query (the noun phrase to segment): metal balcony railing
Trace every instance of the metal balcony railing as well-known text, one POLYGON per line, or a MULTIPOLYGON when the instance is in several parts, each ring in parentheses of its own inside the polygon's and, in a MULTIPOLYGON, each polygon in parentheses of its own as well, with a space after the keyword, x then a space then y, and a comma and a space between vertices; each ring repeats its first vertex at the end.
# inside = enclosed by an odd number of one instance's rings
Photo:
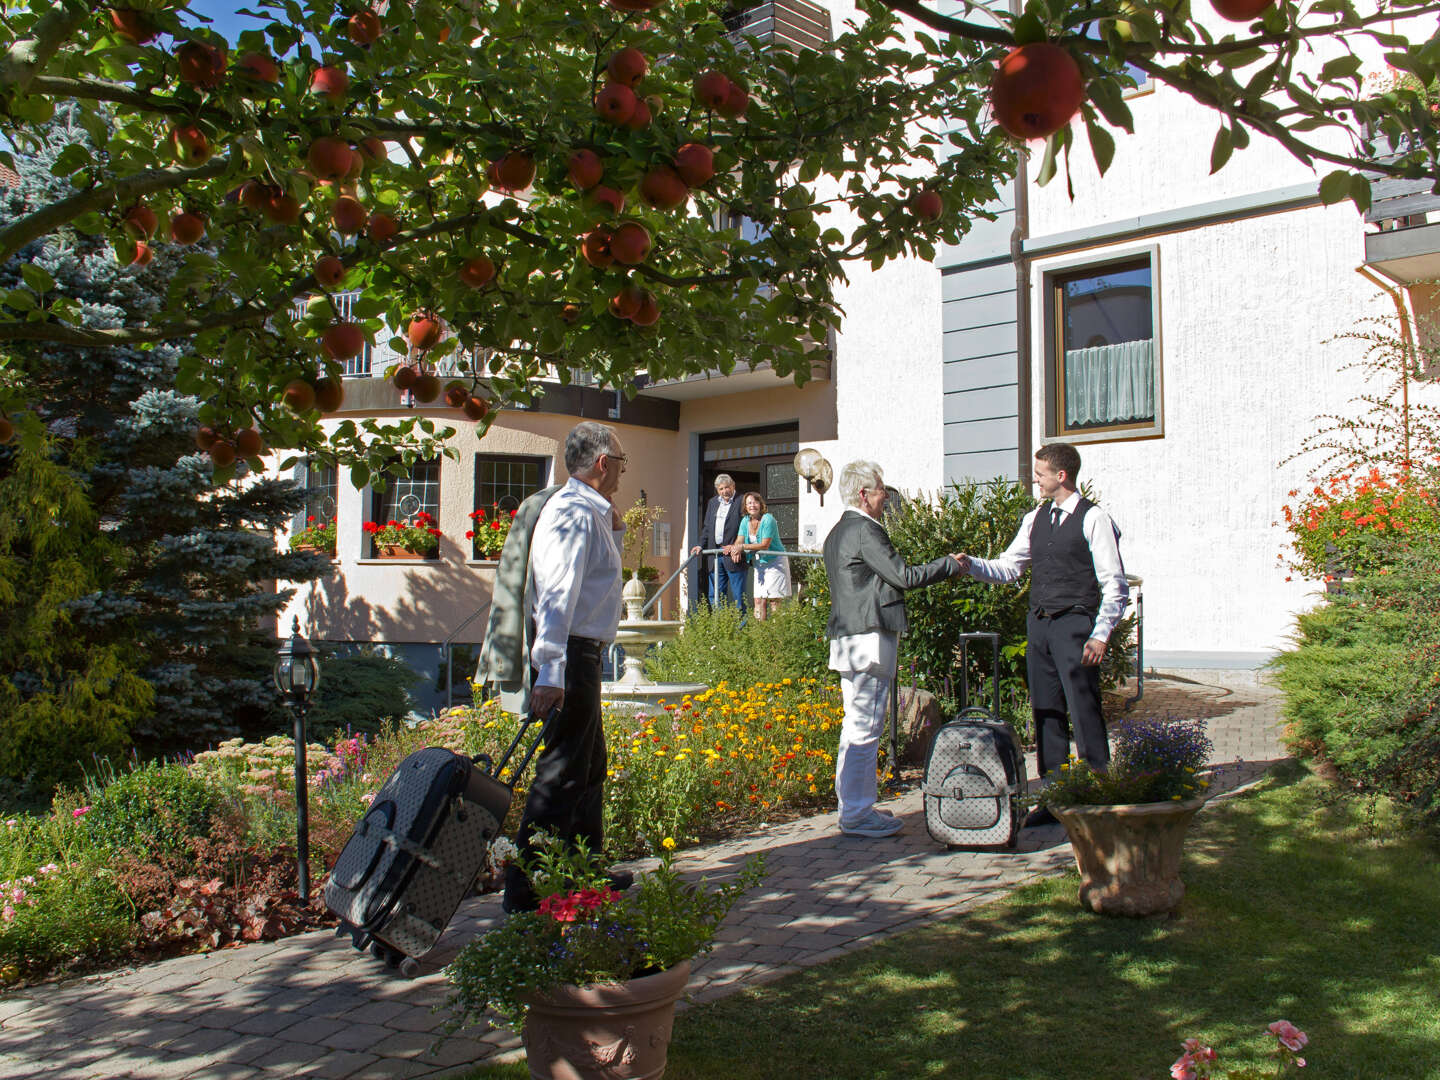
POLYGON ((808 0, 772 0, 766 3, 734 9, 722 17, 732 40, 738 45, 743 44, 748 37, 764 44, 777 45, 796 51, 803 49, 823 51, 833 42, 829 9, 808 0))

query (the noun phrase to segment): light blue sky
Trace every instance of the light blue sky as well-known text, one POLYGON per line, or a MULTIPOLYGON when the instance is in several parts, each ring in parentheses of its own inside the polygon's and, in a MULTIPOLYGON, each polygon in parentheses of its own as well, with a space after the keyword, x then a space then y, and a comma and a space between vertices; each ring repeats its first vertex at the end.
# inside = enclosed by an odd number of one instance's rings
POLYGON ((258 5, 247 4, 239 0, 191 0, 188 6, 191 11, 201 14, 213 20, 208 27, 219 33, 233 43, 241 30, 258 28, 265 24, 255 19, 237 14, 238 9, 246 7, 259 11, 258 5))

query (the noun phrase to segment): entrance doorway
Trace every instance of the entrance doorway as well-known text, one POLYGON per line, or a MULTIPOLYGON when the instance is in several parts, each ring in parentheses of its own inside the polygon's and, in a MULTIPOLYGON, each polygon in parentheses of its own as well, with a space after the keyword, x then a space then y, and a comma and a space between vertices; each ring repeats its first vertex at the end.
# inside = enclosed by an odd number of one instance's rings
POLYGON ((707 504, 713 495, 715 477, 726 472, 734 479, 739 497, 750 491, 758 491, 767 504, 767 511, 775 516, 783 546, 792 551, 796 549, 799 533, 798 508, 799 503, 798 476, 792 463, 799 448, 797 422, 701 435, 698 517, 702 519, 707 504))

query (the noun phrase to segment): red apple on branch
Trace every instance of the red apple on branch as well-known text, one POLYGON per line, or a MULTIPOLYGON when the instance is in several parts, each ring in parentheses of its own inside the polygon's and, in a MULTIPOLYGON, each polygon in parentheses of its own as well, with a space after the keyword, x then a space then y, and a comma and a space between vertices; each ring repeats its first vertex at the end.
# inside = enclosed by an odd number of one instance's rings
POLYGON ((339 196, 332 209, 332 220, 337 231, 343 235, 356 235, 365 228, 369 218, 368 212, 361 202, 350 196, 339 196))
POLYGON ((137 239, 147 239, 154 235, 158 224, 157 216, 153 210, 141 203, 137 203, 129 208, 124 215, 122 223, 126 233, 137 239))
POLYGON ((213 155, 209 138, 194 123, 183 123, 172 127, 169 136, 174 157, 180 163, 192 167, 203 165, 213 155))
POLYGON ((329 356, 336 360, 346 360, 362 354, 366 341, 365 333, 359 325, 352 322, 337 322, 326 328, 322 335, 322 345, 329 356))
POLYGON ((623 211, 625 203, 624 195, 617 189, 602 185, 594 188, 589 192, 588 200, 591 205, 607 209, 612 214, 618 214, 623 211))
POLYGON ((199 425, 194 433, 194 440, 198 449, 208 452, 215 443, 219 437, 215 429, 207 425, 199 425))
POLYGON ((378 40, 382 32, 381 20, 373 10, 366 10, 357 13, 350 18, 347 23, 347 33, 351 41, 363 47, 368 47, 378 40))
POLYGON ((345 176, 355 164, 355 153, 346 140, 330 136, 323 136, 312 141, 307 154, 307 162, 312 172, 321 179, 337 179, 345 176))
POLYGON ((309 380, 296 378, 287 383, 282 390, 282 398, 285 404, 293 411, 297 413, 306 413, 314 410, 316 405, 316 396, 315 387, 309 380))
POLYGON ((268 185, 256 180, 249 180, 242 185, 239 192, 239 201, 249 209, 259 212, 263 211, 275 193, 268 185))
POLYGON ((119 37, 137 46, 147 44, 158 36, 158 29, 146 12, 130 9, 111 8, 108 12, 110 22, 119 37))
POLYGON ((640 192, 645 202, 653 208, 661 210, 671 210, 684 204, 688 199, 689 191, 685 183, 675 169, 666 165, 661 165, 650 170, 641 181, 640 192))
POLYGON ((444 388, 443 397, 447 405, 452 408, 461 408, 469 395, 469 388, 460 382, 453 381, 444 388))
POLYGON ((7 445, 14 440, 16 432, 13 422, 6 417, 0 415, 0 445, 7 445))
POLYGON ((933 222, 939 219, 943 212, 944 206, 942 198, 937 192, 927 190, 916 193, 910 197, 908 205, 916 217, 925 222, 933 222))
POLYGON ((172 241, 181 245, 188 245, 193 244, 203 237, 205 232, 205 218, 193 212, 185 211, 172 216, 170 224, 170 233, 172 241))
POLYGON ((743 116, 748 106, 750 98, 747 90, 736 83, 732 82, 727 93, 725 100, 715 107, 715 111, 724 117, 733 119, 743 116))
POLYGON ((657 300, 649 290, 644 290, 638 310, 631 316, 631 320, 635 325, 648 327, 655 324, 659 317, 659 310, 657 300))
POLYGON ((495 165, 495 187, 503 191, 514 192, 522 191, 529 187, 533 181, 536 170, 534 159, 527 151, 514 151, 503 156, 495 165))
POLYGON ((319 379, 315 385, 316 404, 322 414, 331 414, 337 412, 343 404, 344 398, 344 387, 343 380, 327 376, 319 379))
POLYGON ((610 58, 605 68, 610 81, 632 88, 646 73, 649 67, 645 56, 638 48, 628 47, 615 52, 610 58))
POLYGON ((204 42, 191 40, 180 46, 176 53, 181 81, 204 88, 212 88, 218 86, 222 80, 227 64, 226 53, 221 49, 204 42))
POLYGON ((294 225, 300 220, 302 213, 302 207, 298 199, 286 192, 278 191, 268 199, 262 210, 265 217, 276 224, 287 225, 294 225))
POLYGON ((582 242, 582 254, 584 258, 590 265, 600 269, 608 268, 614 260, 610 250, 610 243, 611 235, 608 229, 598 228, 584 235, 582 242))
POLYGON ((637 286, 627 285, 609 300, 609 309, 612 315, 618 318, 627 320, 632 318, 639 310, 644 297, 644 290, 637 286))
POLYGON ((247 427, 236 432, 233 442, 238 456, 249 459, 260 456, 265 450, 263 439, 258 430, 252 427, 247 427))
POLYGON ((330 289, 339 285, 344 278, 347 271, 342 259, 332 255, 326 255, 317 260, 313 272, 317 282, 322 288, 330 289))
POLYGON ((1229 21, 1242 22, 1249 22, 1257 19, 1264 10, 1272 5, 1275 0, 1211 0, 1212 5, 1216 12, 1229 21))
POLYGON ((208 452, 214 466, 218 468, 226 468, 234 464, 237 454, 235 444, 228 439, 217 438, 210 447, 208 452))
POLYGON ((718 110, 726 101, 729 96, 732 84, 727 76, 718 71, 710 70, 697 77, 694 83, 694 96, 707 109, 718 110))
POLYGON ((378 212, 371 215, 368 224, 368 234, 373 242, 382 247, 388 246, 399 232, 399 225, 389 213, 378 212))
POLYGON ((412 318, 407 329, 407 337, 412 347, 421 350, 427 350, 435 346, 440 340, 443 327, 438 318, 431 314, 421 312, 412 318))
POLYGON ((709 147, 696 143, 688 143, 681 146, 677 152, 674 163, 675 170, 685 184, 692 188, 702 186, 714 177, 714 153, 709 147))
POLYGON ((626 222, 617 227, 612 233, 610 241, 610 251, 616 261, 628 265, 636 265, 643 262, 651 250, 652 240, 650 233, 644 226, 636 222, 626 222))
POLYGON ((423 403, 433 402, 439 395, 441 390, 441 381, 435 374, 425 373, 418 376, 412 389, 412 393, 415 399, 423 403))
POLYGON ((489 412, 489 403, 483 398, 471 394, 461 406, 467 418, 475 422, 481 422, 489 412))
POLYGON ((133 253, 128 264, 132 266, 144 266, 151 263, 154 256, 153 251, 149 244, 143 241, 136 241, 133 253))
POLYGON ((638 100, 630 88, 620 83, 611 82, 606 84, 596 96, 594 102, 594 109, 601 118, 617 126, 624 125, 634 113, 638 100))
POLYGON ((559 315, 562 321, 568 324, 574 324, 579 320, 581 313, 581 309, 579 305, 572 302, 562 304, 559 315))
POLYGON ((358 143, 356 149, 366 167, 372 166, 381 162, 389 160, 385 144, 382 140, 374 136, 370 136, 358 143))
POLYGON ((496 273, 496 268, 493 260, 486 256, 480 255, 467 260, 461 268, 458 275, 463 284, 472 289, 482 288, 494 280, 496 273))
POLYGON ((1044 138, 1066 125, 1079 109, 1084 95, 1084 83, 1079 67, 1073 57, 1061 47, 1047 42, 1037 42, 1014 48, 999 64, 990 86, 990 100, 995 119, 1004 130, 1019 138, 1032 139, 1044 138))
POLYGON ((601 158, 592 150, 581 148, 572 151, 567 160, 567 174, 572 185, 579 191, 586 191, 598 184, 604 174, 604 167, 601 158))
POLYGON ((623 126, 631 130, 642 130, 650 126, 652 119, 651 111, 646 101, 637 99, 635 107, 629 118, 625 122, 623 126))
POLYGON ((419 372, 415 367, 408 365, 402 365, 395 370, 392 379, 396 387, 402 391, 411 390, 420 376, 419 372))
POLYGON ((344 69, 337 66, 327 65, 316 69, 312 76, 310 88, 312 92, 323 96, 334 103, 338 103, 345 98, 349 82, 348 76, 344 69))
POLYGON ((274 83, 279 80, 280 70, 278 63, 268 55, 257 52, 247 52, 237 62, 237 72, 258 82, 267 83, 274 83))

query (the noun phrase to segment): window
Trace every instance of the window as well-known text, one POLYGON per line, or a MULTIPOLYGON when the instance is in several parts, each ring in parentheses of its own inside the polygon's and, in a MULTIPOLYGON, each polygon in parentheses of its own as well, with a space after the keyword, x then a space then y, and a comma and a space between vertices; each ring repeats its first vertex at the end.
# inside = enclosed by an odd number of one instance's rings
POLYGON ((523 500, 546 486, 550 460, 542 457, 488 455, 475 455, 475 510, 489 510, 496 506, 507 515, 518 507, 523 500))
POLYGON ((413 522, 422 511, 438 523, 440 506, 440 463, 438 458, 426 461, 416 461, 407 474, 397 477, 391 476, 384 491, 371 491, 371 520, 384 525, 387 521, 413 522))
POLYGON ((1153 253, 1105 264, 1046 274, 1046 310, 1048 435, 1091 442, 1087 435, 1111 439, 1161 435, 1160 356, 1157 333, 1158 306, 1153 253))
POLYGON ((329 522, 337 516, 338 496, 338 471, 336 465, 325 465, 312 462, 302 462, 295 467, 296 484, 305 490, 305 506, 296 514, 292 524, 292 532, 303 530, 308 520, 313 517, 317 522, 329 522))

